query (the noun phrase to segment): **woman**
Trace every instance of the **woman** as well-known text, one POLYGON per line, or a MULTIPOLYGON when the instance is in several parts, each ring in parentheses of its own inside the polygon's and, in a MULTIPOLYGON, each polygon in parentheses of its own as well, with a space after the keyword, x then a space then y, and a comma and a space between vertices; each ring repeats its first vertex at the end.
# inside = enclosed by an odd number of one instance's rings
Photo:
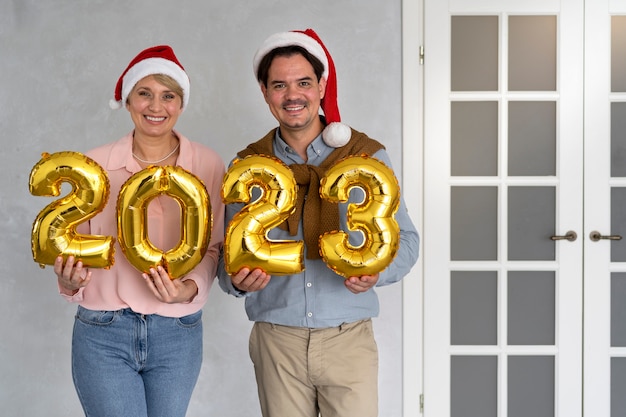
MULTIPOLYGON (((71 256, 63 263, 63 257, 58 257, 54 266, 61 294, 68 300, 79 304, 74 325, 72 349, 72 371, 75 386, 86 416, 184 416, 201 367, 202 355, 202 308, 205 303, 216 272, 219 250, 223 240, 223 205, 220 198, 220 189, 225 170, 221 157, 208 147, 189 140, 174 129, 177 119, 186 107, 189 97, 189 78, 169 46, 157 46, 143 51, 132 60, 118 81, 112 108, 119 108, 124 103, 134 124, 133 131, 119 140, 97 148, 86 154, 108 171, 111 197, 103 211, 89 221, 82 233, 117 236, 116 199, 124 182, 133 174, 152 165, 177 165, 194 174, 202 180, 208 191, 213 214, 213 227, 207 253, 199 264, 182 278, 172 279, 163 267, 151 268, 149 273, 140 273, 128 262, 117 242, 114 263, 110 269, 89 269, 71 256)), ((147 223, 151 244, 165 251, 176 246, 180 239, 180 207, 174 198, 161 194, 148 205, 147 223)))

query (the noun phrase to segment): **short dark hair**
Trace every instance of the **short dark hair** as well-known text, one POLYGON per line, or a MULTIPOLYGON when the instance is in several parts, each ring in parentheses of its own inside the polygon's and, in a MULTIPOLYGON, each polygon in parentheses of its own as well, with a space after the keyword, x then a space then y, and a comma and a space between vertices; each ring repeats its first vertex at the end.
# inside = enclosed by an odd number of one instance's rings
POLYGON ((283 56, 288 57, 297 54, 302 55, 312 66, 318 82, 319 82, 325 69, 323 63, 317 58, 302 47, 297 45, 288 45, 290 46, 279 47, 272 50, 265 55, 261 60, 258 67, 256 76, 258 81, 263 83, 266 88, 269 75, 269 69, 274 58, 278 56, 283 56))

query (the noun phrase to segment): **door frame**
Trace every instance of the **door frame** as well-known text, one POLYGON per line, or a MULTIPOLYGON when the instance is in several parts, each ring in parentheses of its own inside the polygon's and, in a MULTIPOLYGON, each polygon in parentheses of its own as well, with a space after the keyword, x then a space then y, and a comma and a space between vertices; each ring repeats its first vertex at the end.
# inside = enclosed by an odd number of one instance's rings
MULTIPOLYGON (((420 232, 420 247, 423 248, 425 241, 423 231, 423 114, 423 67, 420 61, 420 49, 423 44, 423 0, 402 0, 401 14, 402 24, 402 135, 402 175, 404 188, 408 191, 403 193, 407 206, 411 208, 411 217, 420 232)), ((402 280, 403 289, 403 417, 414 417, 422 414, 423 369, 423 250, 410 275, 402 280)))

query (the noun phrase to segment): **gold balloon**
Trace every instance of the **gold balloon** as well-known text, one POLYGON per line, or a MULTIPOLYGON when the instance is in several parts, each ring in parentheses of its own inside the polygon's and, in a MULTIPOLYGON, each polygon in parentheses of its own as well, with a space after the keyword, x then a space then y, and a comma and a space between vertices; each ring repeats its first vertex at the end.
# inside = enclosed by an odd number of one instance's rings
POLYGON ((399 227, 394 217, 399 205, 400 195, 398 182, 392 170, 380 161, 369 156, 350 156, 339 161, 328 170, 320 185, 320 194, 322 198, 335 202, 347 202, 350 190, 354 187, 359 187, 365 192, 365 200, 360 203, 350 203, 348 207, 347 222, 349 230, 359 230, 363 233, 365 240, 358 248, 349 243, 347 233, 340 231, 328 232, 320 237, 320 254, 329 267, 339 274, 346 278, 353 276, 373 275, 385 269, 396 255, 399 242, 399 227))
POLYGON ((152 267, 159 265, 164 266, 172 279, 181 277, 190 271, 200 262, 208 247, 212 225, 212 216, 209 196, 205 186, 199 178, 180 167, 166 166, 151 166, 133 175, 123 184, 117 202, 118 230, 118 239, 123 252, 130 263, 139 271, 146 272, 152 267), (177 246, 165 252, 155 247, 148 239, 147 226, 147 209, 150 201, 160 195, 169 195, 181 205, 181 239, 177 246))
POLYGON ((96 162, 81 153, 67 151, 50 154, 44 152, 41 159, 31 170, 29 181, 30 194, 37 196, 59 196, 61 183, 68 182, 74 187, 69 194, 51 203, 40 212, 34 222, 32 230, 32 246, 33 260, 42 266, 53 265, 57 256, 74 256, 77 260, 81 260, 85 266, 96 268, 108 268, 114 263, 114 238, 109 236, 84 235, 76 233, 76 226, 90 219, 103 210, 109 198, 109 183, 107 174, 96 162))
POLYGON ((222 198, 225 203, 249 203, 233 217, 226 229, 224 247, 225 269, 230 274, 237 273, 242 267, 259 268, 271 275, 280 275, 295 274, 304 271, 303 256, 305 244, 301 241, 290 241, 268 240, 267 233, 270 229, 282 223, 294 211, 297 194, 297 184, 290 168, 277 158, 263 155, 251 155, 233 163, 226 174, 222 186, 222 198), (251 192, 254 187, 260 188, 262 192, 261 197, 250 203, 252 197, 251 192))

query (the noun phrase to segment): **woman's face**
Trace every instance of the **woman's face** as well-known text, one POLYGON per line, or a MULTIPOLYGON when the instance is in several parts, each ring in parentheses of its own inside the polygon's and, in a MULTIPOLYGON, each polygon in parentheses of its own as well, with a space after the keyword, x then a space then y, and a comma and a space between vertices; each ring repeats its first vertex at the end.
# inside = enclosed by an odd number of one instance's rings
POLYGON ((135 126, 135 134, 139 134, 153 137, 168 136, 173 129, 179 116, 182 112, 182 97, 162 84, 156 81, 154 77, 150 75, 140 80, 134 87, 128 97, 126 107, 130 114, 135 126))

